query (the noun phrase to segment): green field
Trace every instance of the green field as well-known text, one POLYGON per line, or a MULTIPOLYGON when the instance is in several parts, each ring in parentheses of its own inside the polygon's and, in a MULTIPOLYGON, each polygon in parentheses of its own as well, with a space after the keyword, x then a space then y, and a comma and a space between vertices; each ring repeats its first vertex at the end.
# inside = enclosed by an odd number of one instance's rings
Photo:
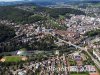
POLYGON ((92 4, 91 7, 100 7, 100 3, 95 3, 97 4, 92 4))
POLYGON ((69 59, 69 63, 71 66, 76 65, 76 63, 73 59, 69 59))
POLYGON ((20 56, 6 56, 2 58, 5 59, 5 62, 17 62, 22 61, 22 57, 20 56))
POLYGON ((83 74, 80 73, 76 74, 69 74, 72 75, 90 75, 88 74, 83 74))
POLYGON ((89 75, 87 74, 70 74, 73 75, 89 75))
POLYGON ((79 72, 81 73, 75 72, 71 72, 70 75, 89 75, 89 73, 87 72, 79 72))

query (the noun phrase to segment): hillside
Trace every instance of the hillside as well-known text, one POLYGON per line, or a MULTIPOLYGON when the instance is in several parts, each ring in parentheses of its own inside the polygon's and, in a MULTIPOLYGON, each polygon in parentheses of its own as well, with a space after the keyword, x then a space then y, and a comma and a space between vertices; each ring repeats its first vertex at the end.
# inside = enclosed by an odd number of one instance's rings
POLYGON ((15 36, 15 33, 13 29, 7 26, 0 24, 0 42, 3 42, 12 38, 15 36))
POLYGON ((42 16, 38 16, 32 17, 30 16, 34 15, 34 13, 26 11, 12 7, 0 7, 0 19, 7 20, 18 23, 24 23, 22 24, 27 23, 31 23, 31 21, 32 19, 32 22, 36 22, 44 18, 42 16), (37 18, 36 19, 36 17, 37 17, 37 18))
MULTIPOLYGON (((37 25, 40 25, 44 27, 44 26, 49 29, 51 28, 52 29, 57 29, 62 30, 60 29, 64 30, 65 29, 66 31, 67 26, 65 26, 65 25, 58 22, 59 21, 59 17, 62 18, 67 14, 84 15, 85 13, 79 10, 74 9, 70 8, 52 8, 42 7, 34 5, 28 4, 30 5, 25 5, 9 6, 1 6, 0 9, 0 18, 1 22, 3 20, 7 20, 7 21, 6 25, 7 24, 9 20, 11 23, 14 22, 14 26, 19 25, 19 29, 18 29, 17 27, 15 31, 11 28, 7 26, 3 25, 0 26, 0 50, 1 48, 0 52, 8 52, 17 50, 21 48, 26 48, 30 50, 52 50, 56 48, 58 48, 58 47, 55 43, 54 41, 56 40, 54 37, 50 36, 45 36, 44 39, 37 39, 37 35, 34 34, 28 37, 25 36, 28 34, 34 33, 33 32, 33 31, 25 31, 28 33, 24 33, 26 28, 24 27, 28 27, 23 24, 25 24, 29 26, 30 25, 34 25, 30 23, 33 23, 37 25), (24 34, 16 38, 12 38, 14 37, 16 32, 18 32, 22 34, 24 34), (30 38, 33 38, 28 41, 27 42, 26 40, 30 38), (22 29, 20 29, 21 28, 22 26, 22 29), (30 33, 28 32, 32 32, 30 33), (26 42, 24 42, 25 40, 26 42), (24 29, 24 32, 23 31, 24 29)), ((32 28, 35 29, 35 28, 36 27, 32 28)))
POLYGON ((25 5, 21 6, 20 7, 19 5, 20 9, 18 7, 17 9, 18 6, 16 6, 16 9, 15 6, 10 6, 0 7, 0 19, 6 20, 4 19, 14 22, 19 23, 23 23, 23 24, 27 23, 31 23, 43 20, 46 20, 47 19, 46 14, 49 14, 51 18, 58 18, 60 14, 61 15, 66 15, 67 13, 71 14, 80 15, 84 15, 85 13, 79 10, 74 9, 70 8, 49 8, 37 6, 23 6, 25 5), (30 7, 31 7, 31 10, 27 11, 27 9, 30 7), (25 10, 22 10, 23 9, 25 10))

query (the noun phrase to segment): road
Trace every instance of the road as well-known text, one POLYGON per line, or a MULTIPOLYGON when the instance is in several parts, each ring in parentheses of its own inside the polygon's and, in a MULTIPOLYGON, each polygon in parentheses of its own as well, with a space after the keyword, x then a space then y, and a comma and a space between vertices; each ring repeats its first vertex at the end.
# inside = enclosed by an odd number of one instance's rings
POLYGON ((97 68, 100 69, 100 63, 89 53, 87 48, 81 47, 71 43, 72 42, 68 42, 59 38, 57 39, 61 42, 65 42, 67 44, 74 46, 74 47, 86 52, 91 58, 93 62, 94 62, 97 68))

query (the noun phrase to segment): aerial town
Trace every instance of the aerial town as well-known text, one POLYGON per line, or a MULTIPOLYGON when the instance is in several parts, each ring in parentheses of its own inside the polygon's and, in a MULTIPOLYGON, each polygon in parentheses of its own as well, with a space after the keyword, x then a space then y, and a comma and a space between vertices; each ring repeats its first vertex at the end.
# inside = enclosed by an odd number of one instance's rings
POLYGON ((86 3, 81 4, 76 2, 76 4, 72 2, 72 4, 70 3, 67 4, 62 2, 61 3, 57 2, 56 4, 46 5, 41 6, 33 5, 30 0, 29 4, 28 2, 21 2, 24 4, 18 4, 7 6, 0 6, 0 14, 1 12, 0 19, 0 75, 100 75, 100 4, 99 0, 98 3, 94 2, 94 4, 86 2, 86 3), (69 11, 73 11, 71 12, 69 14, 69 11))

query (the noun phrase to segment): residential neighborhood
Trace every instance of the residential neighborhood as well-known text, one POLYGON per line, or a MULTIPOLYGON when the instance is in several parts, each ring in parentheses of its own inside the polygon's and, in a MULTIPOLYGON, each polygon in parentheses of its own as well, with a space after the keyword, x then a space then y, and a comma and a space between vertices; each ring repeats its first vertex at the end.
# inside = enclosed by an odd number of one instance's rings
POLYGON ((61 1, 53 0, 55 1, 39 1, 35 2, 32 0, 26 1, 16 1, 6 2, 9 3, 3 2, 3 3, 0 0, 0 4, 2 3, 0 6, 0 75, 100 75, 100 5, 100 1, 90 1, 92 0, 87 1, 81 0, 77 1, 72 1, 68 0, 68 2, 63 0, 61 1))

